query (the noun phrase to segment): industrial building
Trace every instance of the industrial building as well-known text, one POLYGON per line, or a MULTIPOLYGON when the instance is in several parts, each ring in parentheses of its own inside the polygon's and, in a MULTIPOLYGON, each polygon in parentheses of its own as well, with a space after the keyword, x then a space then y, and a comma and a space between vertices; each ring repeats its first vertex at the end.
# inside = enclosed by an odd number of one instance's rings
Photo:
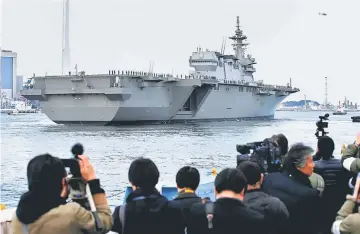
POLYGON ((18 78, 17 73, 17 53, 7 50, 1 50, 1 93, 2 97, 7 97, 5 98, 13 99, 19 97, 21 88, 22 88, 23 82, 23 77, 19 76, 18 78))

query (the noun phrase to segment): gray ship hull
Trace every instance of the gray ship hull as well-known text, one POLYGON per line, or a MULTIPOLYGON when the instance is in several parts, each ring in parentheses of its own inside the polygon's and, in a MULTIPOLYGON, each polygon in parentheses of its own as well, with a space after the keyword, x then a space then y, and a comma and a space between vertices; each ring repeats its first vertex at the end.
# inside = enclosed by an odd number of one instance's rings
MULTIPOLYGON (((253 74, 256 70, 254 66, 257 62, 250 54, 246 55, 247 37, 240 28, 239 16, 237 17, 235 34, 231 37, 234 54, 225 54, 225 43, 220 52, 216 51, 204 50, 199 47, 191 55, 189 59, 189 66, 194 69, 190 74, 180 77, 167 74, 155 74, 151 65, 148 73, 135 71, 109 71, 109 74, 87 75, 83 71, 74 75, 56 76, 34 77, 28 80, 28 88, 21 91, 21 95, 31 100, 39 100, 42 111, 53 121, 57 123, 106 124, 164 123, 173 122, 206 121, 251 119, 258 118, 273 118, 275 110, 282 100, 291 94, 300 90, 291 87, 291 81, 285 86, 265 85, 262 80, 255 81, 253 74)), ((63 62, 68 61, 66 55, 63 62)))
POLYGON ((94 75, 80 78, 72 76, 58 77, 44 77, 37 82, 38 89, 23 90, 22 95, 29 99, 40 100, 41 109, 53 122, 67 124, 98 124, 102 125, 117 124, 158 123, 229 120, 252 119, 260 118, 265 119, 273 118, 275 110, 280 102, 284 100, 290 93, 275 90, 264 93, 259 92, 259 88, 241 84, 222 84, 215 80, 197 79, 151 79, 136 77, 123 76, 119 79, 112 75, 98 76, 94 75), (101 87, 104 83, 110 86, 101 87))

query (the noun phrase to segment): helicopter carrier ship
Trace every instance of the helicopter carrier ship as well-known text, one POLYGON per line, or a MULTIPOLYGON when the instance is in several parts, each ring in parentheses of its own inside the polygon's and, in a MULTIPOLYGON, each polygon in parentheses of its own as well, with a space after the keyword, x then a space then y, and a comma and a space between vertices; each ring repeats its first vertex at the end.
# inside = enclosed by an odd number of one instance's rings
POLYGON ((225 49, 224 42, 220 52, 198 49, 190 55, 189 66, 195 70, 187 75, 175 76, 168 74, 160 74, 151 72, 112 70, 105 74, 89 75, 83 72, 58 76, 31 77, 26 89, 21 91, 21 95, 30 100, 39 100, 42 111, 54 122, 68 124, 72 123, 89 124, 116 124, 155 123, 226 120, 233 120, 259 118, 273 118, 275 110, 282 101, 291 94, 300 90, 291 86, 291 82, 284 86, 276 85, 267 85, 261 80, 254 80, 253 73, 257 71, 254 66, 256 62, 250 54, 246 54, 247 39, 240 27, 239 18, 237 17, 235 35, 231 37, 234 54, 229 55, 224 53, 225 49))

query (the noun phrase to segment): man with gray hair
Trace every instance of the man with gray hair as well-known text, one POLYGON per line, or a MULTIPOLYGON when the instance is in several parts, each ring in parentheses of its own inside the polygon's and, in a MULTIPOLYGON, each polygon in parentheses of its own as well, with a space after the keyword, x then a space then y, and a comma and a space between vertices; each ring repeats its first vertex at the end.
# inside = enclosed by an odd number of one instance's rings
POLYGON ((313 188, 309 178, 313 173, 314 167, 314 163, 312 159, 312 153, 314 152, 312 148, 301 143, 297 143, 291 147, 284 162, 283 172, 273 173, 266 176, 263 183, 263 191, 272 196, 279 198, 286 206, 290 215, 288 233, 299 234, 310 234, 319 232, 320 225, 317 221, 319 217, 320 199, 319 191, 313 188))

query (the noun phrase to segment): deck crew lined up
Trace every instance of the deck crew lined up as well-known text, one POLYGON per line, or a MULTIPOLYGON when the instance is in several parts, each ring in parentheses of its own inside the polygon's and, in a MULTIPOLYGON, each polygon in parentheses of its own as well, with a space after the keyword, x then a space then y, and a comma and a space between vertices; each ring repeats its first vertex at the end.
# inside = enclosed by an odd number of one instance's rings
POLYGON ((217 175, 214 182, 216 201, 211 201, 197 196, 195 192, 199 186, 200 174, 196 168, 189 166, 182 167, 178 172, 175 179, 178 190, 178 196, 170 201, 156 189, 160 176, 157 166, 151 159, 139 158, 133 161, 129 167, 128 178, 133 190, 126 199, 126 204, 116 207, 112 214, 104 190, 96 177, 94 168, 87 157, 83 155, 78 156, 78 167, 82 178, 89 186, 95 209, 91 210, 77 202, 67 202, 69 191, 67 174, 63 160, 48 154, 39 155, 30 160, 27 169, 28 191, 22 195, 12 221, 12 234, 73 233, 104 233, 111 232, 128 234, 163 233, 183 234, 220 233, 297 234, 360 233, 360 215, 357 210, 359 198, 356 182, 360 183, 360 179, 357 176, 360 171, 360 161, 359 154, 360 132, 354 143, 343 148, 341 160, 333 157, 334 141, 328 136, 318 137, 317 152, 313 155, 312 148, 301 143, 293 144, 289 150, 286 137, 281 134, 271 137, 281 148, 282 163, 277 172, 265 173, 261 165, 250 157, 245 157, 238 161, 236 168, 226 168, 217 175))

